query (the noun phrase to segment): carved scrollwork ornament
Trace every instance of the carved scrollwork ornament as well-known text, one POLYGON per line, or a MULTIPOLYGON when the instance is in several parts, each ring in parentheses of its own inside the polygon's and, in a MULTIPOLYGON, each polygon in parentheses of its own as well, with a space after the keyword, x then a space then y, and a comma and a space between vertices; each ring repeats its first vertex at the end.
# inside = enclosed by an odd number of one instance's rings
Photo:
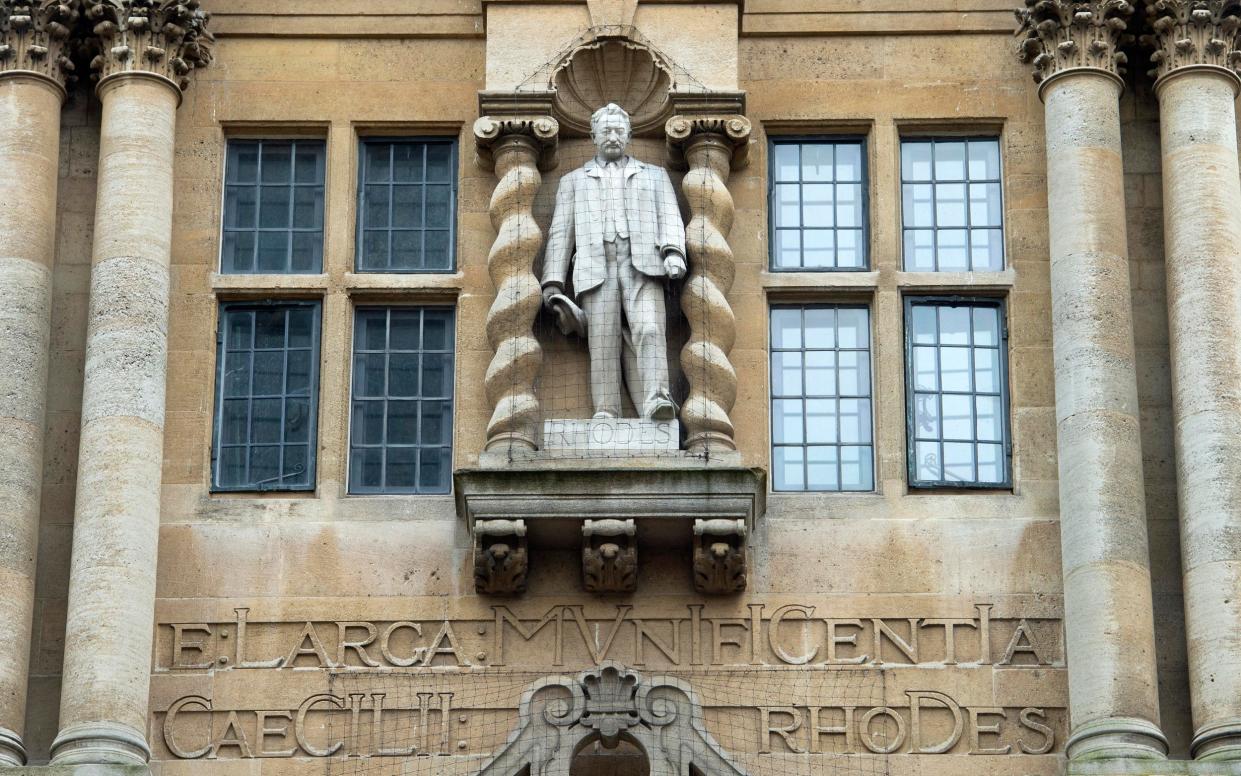
POLYGON ((0 0, 0 75, 13 72, 28 72, 43 76, 65 88, 76 80, 69 49, 73 30, 80 16, 81 0, 0 0))
POLYGON ((1062 72, 1079 69, 1101 70, 1119 78, 1124 75, 1127 56, 1120 48, 1134 39, 1127 27, 1135 7, 1127 0, 1025 0, 1026 8, 1015 11, 1020 26, 1016 34, 1023 37, 1018 54, 1020 61, 1033 66, 1035 82, 1041 83, 1062 72))
POLYGON ((476 592, 485 595, 512 595, 525 592, 529 565, 525 522, 521 520, 480 520, 474 524, 474 575, 476 592))
POLYGON ((709 139, 713 136, 727 144, 731 149, 732 155, 730 169, 735 170, 745 166, 748 160, 748 147, 752 129, 750 121, 743 115, 678 115, 669 119, 665 126, 665 134, 670 153, 678 161, 684 154, 688 145, 697 140, 709 139))
POLYGON ((476 146, 476 162, 480 168, 490 171, 494 170, 495 153, 504 142, 527 142, 533 146, 537 155, 539 169, 545 171, 556 167, 556 151, 560 128, 558 122, 550 116, 521 116, 505 117, 483 116, 476 120, 473 128, 476 146))
POLYGON ((1142 43, 1154 49, 1150 59, 1155 66, 1148 74, 1161 80, 1184 67, 1200 66, 1222 68, 1234 74, 1241 72, 1241 0, 1151 0, 1146 7, 1149 28, 1152 32, 1142 36, 1142 43))
POLYGON ((188 88, 190 72, 211 64, 214 37, 208 28, 210 14, 202 9, 200 0, 85 0, 85 15, 93 25, 93 32, 97 39, 98 50, 91 63, 94 78, 101 82, 111 76, 129 72, 146 72, 165 78, 182 90, 188 88))

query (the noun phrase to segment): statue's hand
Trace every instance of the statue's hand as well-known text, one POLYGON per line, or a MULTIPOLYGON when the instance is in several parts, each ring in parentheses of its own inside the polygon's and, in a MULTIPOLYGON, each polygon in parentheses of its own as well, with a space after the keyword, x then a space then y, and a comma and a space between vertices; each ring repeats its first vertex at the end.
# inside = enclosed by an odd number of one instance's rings
POLYGON ((674 253, 671 253, 665 257, 663 262, 666 275, 670 280, 678 280, 684 277, 687 273, 687 267, 684 258, 674 253))
POLYGON ((552 297, 557 294, 562 293, 562 289, 560 287, 553 285, 547 285, 542 288, 542 294, 544 306, 550 310, 552 297))

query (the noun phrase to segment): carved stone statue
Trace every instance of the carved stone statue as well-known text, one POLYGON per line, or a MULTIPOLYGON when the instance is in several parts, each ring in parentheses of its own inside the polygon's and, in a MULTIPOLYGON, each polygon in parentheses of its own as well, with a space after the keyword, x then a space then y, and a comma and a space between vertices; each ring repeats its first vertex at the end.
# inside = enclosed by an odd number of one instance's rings
POLYGON ((592 138, 599 152, 594 158, 561 179, 546 249, 542 285, 545 304, 575 329, 585 328, 590 356, 591 393, 596 420, 621 416, 622 379, 635 408, 645 420, 674 420, 677 412, 669 388, 663 279, 678 280, 686 275, 685 229, 670 178, 663 168, 638 161, 625 153, 630 137, 630 119, 623 109, 612 103, 595 112, 591 120, 592 138), (563 296, 570 266, 574 290, 585 320, 573 319, 578 310, 563 296))

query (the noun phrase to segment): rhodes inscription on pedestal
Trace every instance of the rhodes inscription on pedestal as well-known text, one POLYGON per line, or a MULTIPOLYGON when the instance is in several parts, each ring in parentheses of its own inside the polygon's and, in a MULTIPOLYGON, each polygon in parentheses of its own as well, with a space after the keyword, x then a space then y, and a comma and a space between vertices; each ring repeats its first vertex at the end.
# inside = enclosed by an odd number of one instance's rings
POLYGON ((679 424, 676 420, 661 421, 630 418, 611 418, 607 419, 548 419, 543 424, 543 452, 551 456, 632 455, 675 453, 679 446, 679 424))

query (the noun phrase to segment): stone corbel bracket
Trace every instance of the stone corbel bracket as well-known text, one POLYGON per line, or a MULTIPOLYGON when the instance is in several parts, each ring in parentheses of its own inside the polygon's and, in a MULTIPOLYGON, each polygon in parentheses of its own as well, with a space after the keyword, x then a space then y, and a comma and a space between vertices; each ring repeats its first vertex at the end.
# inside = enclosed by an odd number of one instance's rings
POLYGON ((709 594, 728 594, 746 590, 748 580, 747 547, 747 528, 744 520, 717 519, 695 520, 693 531, 693 573, 695 589, 699 592, 709 594))
POLYGON ((475 591, 487 595, 512 595, 526 592, 528 567, 527 528, 524 520, 481 520, 475 522, 473 527, 475 591))
POLYGON ((584 520, 582 531, 582 567, 584 588, 589 592, 600 593, 631 592, 636 589, 637 567, 637 535, 635 519, 618 520, 614 519, 594 520, 584 520))
POLYGON ((0 0, 0 76, 19 73, 41 76, 53 82, 62 89, 73 83, 75 68, 69 50, 74 28, 80 15, 81 0, 0 0))
POLYGON ((728 356, 736 339, 736 320, 727 297, 735 279, 735 258, 728 240, 734 221, 735 205, 727 184, 732 170, 746 163, 752 124, 742 114, 720 114, 676 115, 667 122, 665 132, 671 158, 683 159, 688 169, 681 186, 691 214, 685 231, 690 270, 682 296, 682 307, 690 327, 690 336, 681 353, 681 368, 689 385, 689 394, 682 407, 681 420, 686 429, 686 450, 709 457, 713 451, 725 452, 736 450, 731 412, 737 396, 737 375, 728 356))

